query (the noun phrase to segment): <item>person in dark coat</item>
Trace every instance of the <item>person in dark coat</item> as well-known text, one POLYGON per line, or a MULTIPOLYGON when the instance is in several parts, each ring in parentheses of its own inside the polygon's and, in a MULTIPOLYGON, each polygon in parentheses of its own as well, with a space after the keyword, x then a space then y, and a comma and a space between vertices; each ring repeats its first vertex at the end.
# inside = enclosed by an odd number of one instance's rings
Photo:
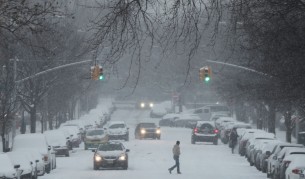
POLYGON ((230 133, 229 139, 229 141, 230 139, 229 144, 232 149, 232 153, 234 153, 234 149, 237 144, 237 137, 238 139, 237 128, 235 127, 234 126, 230 133))
POLYGON ((174 170, 177 166, 177 173, 180 174, 181 174, 180 169, 179 157, 180 155, 180 148, 179 144, 180 146, 180 141, 176 141, 176 143, 173 148, 172 150, 173 154, 173 157, 175 161, 175 165, 168 169, 170 174, 171 174, 172 170, 174 170))

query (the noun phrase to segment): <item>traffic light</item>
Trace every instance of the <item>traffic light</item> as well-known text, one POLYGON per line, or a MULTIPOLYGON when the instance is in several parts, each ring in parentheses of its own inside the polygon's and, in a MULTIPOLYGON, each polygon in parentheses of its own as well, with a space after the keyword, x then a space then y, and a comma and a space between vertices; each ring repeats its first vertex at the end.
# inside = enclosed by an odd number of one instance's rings
POLYGON ((211 68, 207 66, 200 68, 199 75, 201 81, 205 81, 207 84, 211 79, 211 68))
POLYGON ((91 66, 91 79, 94 80, 98 80, 99 78, 99 70, 100 72, 99 66, 95 65, 97 66, 91 66))
POLYGON ((102 66, 99 66, 99 80, 104 80, 103 70, 102 66))

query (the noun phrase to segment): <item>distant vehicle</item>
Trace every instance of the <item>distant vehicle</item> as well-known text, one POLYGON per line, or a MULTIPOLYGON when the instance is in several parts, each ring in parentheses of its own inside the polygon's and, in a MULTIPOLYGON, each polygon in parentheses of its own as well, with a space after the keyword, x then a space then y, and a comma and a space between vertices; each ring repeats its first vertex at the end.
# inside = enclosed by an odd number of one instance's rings
POLYGON ((220 135, 221 141, 225 144, 227 144, 229 141, 229 136, 231 132, 231 131, 233 128, 240 129, 251 129, 251 125, 249 124, 248 124, 241 122, 231 122, 227 123, 227 124, 223 126, 223 131, 222 129, 220 135))
POLYGON ((63 132, 64 131, 58 130, 51 130, 49 131, 45 131, 44 134, 46 137, 48 144, 53 147, 54 152, 55 150, 56 156, 58 156, 63 155, 67 157, 69 157, 69 144, 68 140, 65 136, 63 132))
POLYGON ((171 111, 171 101, 164 101, 164 102, 153 104, 155 105, 151 108, 150 117, 153 118, 161 118, 165 115, 170 111, 171 111))
POLYGON ((109 138, 105 130, 101 128, 95 128, 97 129, 93 129, 87 130, 84 140, 84 146, 85 150, 91 149, 95 149, 102 143, 108 142, 109 138))
POLYGON ((211 142, 215 145, 219 144, 218 143, 218 134, 217 136, 218 131, 215 127, 214 123, 213 122, 205 121, 198 121, 195 128, 192 130, 191 143, 194 144, 197 142, 211 142))
POLYGON ((238 140, 239 146, 238 144, 239 148, 239 154, 242 156, 244 156, 246 152, 246 145, 249 139, 251 139, 254 135, 256 133, 265 133, 265 131, 257 129, 248 129, 244 130, 244 133, 239 136, 239 142, 238 140))
POLYGON ((126 149, 122 143, 120 142, 109 141, 109 142, 104 143, 100 144, 96 150, 93 150, 94 154, 93 159, 94 163, 93 166, 94 170, 97 170, 101 168, 121 168, 125 170, 129 169, 128 168, 128 155, 129 149, 126 149))
POLYGON ((174 126, 177 127, 194 128, 196 125, 197 121, 201 121, 200 117, 198 115, 194 114, 188 114, 182 113, 182 115, 181 113, 177 119, 176 117, 173 123, 174 126))
POLYGON ((160 121, 159 122, 159 126, 166 126, 173 127, 174 125, 174 123, 175 119, 179 118, 180 114, 173 113, 169 113, 169 114, 164 115, 160 121))
POLYGON ((143 123, 138 123, 135 129, 135 138, 138 139, 151 138, 156 139, 160 139, 161 137, 161 132, 160 127, 157 127, 155 123, 151 122, 141 122, 143 123))
POLYGON ((9 157, 6 153, 0 153, 0 177, 11 179, 17 179, 18 174, 17 173, 16 169, 19 169, 20 167, 19 163, 18 165, 14 165, 9 157))
POLYGON ((185 113, 189 113, 196 114, 203 120, 210 120, 211 116, 215 113, 221 113, 225 116, 231 116, 231 113, 228 107, 224 105, 216 104, 214 105, 207 105, 203 107, 195 109, 193 109, 183 112, 185 113))
POLYGON ((138 109, 152 109, 154 107, 154 103, 151 101, 143 100, 139 100, 141 101, 137 101, 135 105, 135 108, 138 109))
POLYGON ((122 140, 129 141, 129 129, 125 123, 124 121, 111 121, 107 126, 107 131, 109 139, 110 140, 122 140))
POLYGON ((225 124, 228 123, 232 123, 237 122, 234 118, 230 117, 221 117, 215 121, 215 125, 218 130, 222 130, 225 124))
POLYGON ((23 134, 17 135, 14 139, 14 141, 12 147, 12 151, 33 151, 40 154, 42 159, 44 160, 45 168, 45 172, 49 174, 51 170, 56 168, 56 161, 55 152, 52 148, 52 147, 48 145, 45 136, 42 134, 34 133, 36 134, 23 134))

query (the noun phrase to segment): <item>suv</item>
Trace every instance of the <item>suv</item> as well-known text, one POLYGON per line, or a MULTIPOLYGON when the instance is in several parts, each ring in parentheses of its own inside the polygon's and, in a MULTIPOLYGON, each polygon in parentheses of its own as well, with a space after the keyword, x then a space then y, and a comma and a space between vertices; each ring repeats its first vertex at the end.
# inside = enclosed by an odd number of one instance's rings
POLYGON ((160 127, 157 127, 155 123, 151 122, 144 122, 137 124, 137 125, 135 129, 135 138, 138 139, 148 138, 159 139, 161 138, 161 132, 160 127))
POLYGON ((99 145, 100 144, 108 141, 108 136, 105 132, 104 129, 98 128, 95 129, 87 130, 84 140, 84 146, 85 150, 92 149, 92 148, 96 149, 99 145))
POLYGON ((213 142, 214 145, 217 145, 218 143, 218 131, 215 127, 214 123, 213 122, 205 121, 198 121, 196 124, 195 128, 192 130, 191 143, 194 144, 197 142, 213 142))
POLYGON ((126 125, 124 121, 113 121, 112 123, 111 121, 107 127, 107 131, 109 138, 109 140, 122 140, 129 141, 129 129, 126 125))

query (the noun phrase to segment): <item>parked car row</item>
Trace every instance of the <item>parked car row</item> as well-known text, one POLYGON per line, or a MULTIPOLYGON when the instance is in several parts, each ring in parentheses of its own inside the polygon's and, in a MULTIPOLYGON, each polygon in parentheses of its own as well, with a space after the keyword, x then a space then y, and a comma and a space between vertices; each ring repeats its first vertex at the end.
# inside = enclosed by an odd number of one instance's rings
POLYGON ((280 179, 303 179, 305 171, 305 147, 300 144, 294 144, 283 142, 277 139, 274 134, 265 132, 266 131, 255 129, 245 129, 239 134, 238 145, 238 152, 241 156, 245 156, 249 162, 250 166, 254 166, 260 171, 267 174, 267 178, 280 179))

